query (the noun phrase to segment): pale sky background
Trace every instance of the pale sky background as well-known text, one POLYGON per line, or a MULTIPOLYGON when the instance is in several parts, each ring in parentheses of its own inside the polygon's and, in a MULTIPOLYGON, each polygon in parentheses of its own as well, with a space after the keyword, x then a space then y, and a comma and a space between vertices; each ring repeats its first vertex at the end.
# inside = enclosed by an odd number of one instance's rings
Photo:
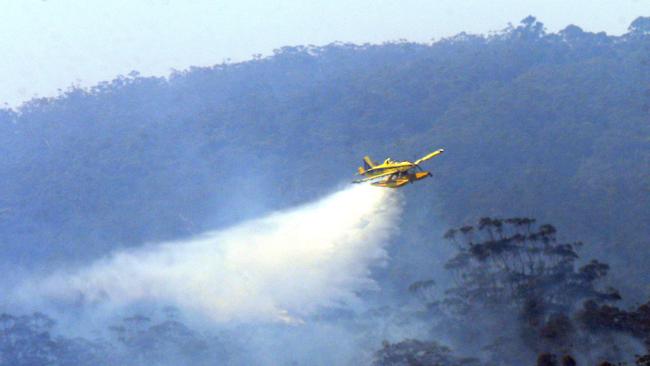
POLYGON ((71 85, 89 86, 137 70, 143 75, 167 76, 172 69, 182 70, 192 66, 206 66, 220 63, 227 59, 242 61, 257 53, 265 55, 282 46, 306 44, 323 45, 334 41, 380 43, 384 41, 403 39, 420 42, 428 42, 465 31, 472 33, 484 33, 505 28, 509 22, 515 24, 531 13, 545 24, 549 31, 557 31, 569 24, 575 24, 588 31, 602 31, 616 35, 625 33, 629 24, 637 17, 650 15, 650 0, 332 0, 322 1, 300 0, 49 0, 0 0, 0 102, 14 107, 34 96, 54 96, 71 85))

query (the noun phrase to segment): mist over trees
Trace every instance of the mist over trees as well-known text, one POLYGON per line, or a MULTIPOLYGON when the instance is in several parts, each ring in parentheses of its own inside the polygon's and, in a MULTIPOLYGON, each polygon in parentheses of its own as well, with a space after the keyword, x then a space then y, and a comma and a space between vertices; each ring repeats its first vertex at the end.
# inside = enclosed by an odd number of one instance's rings
POLYGON ((35 313, 30 315, 14 316, 7 314, 0 315, 0 364, 19 366, 64 365, 93 366, 106 365, 139 365, 148 364, 161 365, 182 364, 203 365, 225 364, 229 357, 223 346, 224 342, 216 337, 197 333, 176 319, 169 318, 156 322, 149 318, 139 315, 127 317, 117 324, 110 326, 109 336, 95 339, 88 339, 80 337, 70 338, 53 334, 57 323, 45 314, 35 313))
POLYGON ((650 302, 628 310, 621 309, 617 305, 622 299, 617 290, 607 285, 608 265, 594 259, 579 266, 579 249, 584 245, 579 242, 559 242, 557 230, 550 224, 538 225, 534 219, 517 217, 503 219, 484 217, 474 224, 448 230, 444 237, 455 248, 455 255, 448 260, 445 268, 453 274, 453 284, 444 290, 444 296, 433 296, 434 281, 419 281, 408 287, 423 303, 417 314, 431 326, 431 339, 442 338, 455 347, 444 346, 437 342, 408 339, 394 343, 384 342, 383 347, 374 354, 373 366, 398 365, 536 365, 540 366, 611 365, 648 365, 650 361, 650 302), (481 357, 461 357, 462 353, 481 357))
MULTIPOLYGON (((461 34, 426 45, 401 41, 378 45, 333 43, 329 45, 283 47, 269 57, 173 72, 168 78, 144 77, 135 72, 87 89, 71 87, 58 97, 31 100, 15 110, 0 109, 0 269, 9 274, 85 263, 118 249, 189 236, 320 197, 350 180, 363 155, 407 160, 444 146, 446 154, 429 163, 435 178, 407 189, 404 218, 387 267, 376 271, 379 285, 401 296, 384 302, 419 300, 425 311, 416 314, 423 323, 449 330, 447 342, 426 339, 376 345, 375 364, 533 364, 540 357, 558 364, 566 354, 583 361, 621 360, 631 352, 647 351, 649 339, 650 174, 650 17, 638 17, 623 36, 587 32, 572 24, 557 33, 547 33, 539 20, 529 16, 519 24, 488 35, 461 34), (460 335, 451 330, 471 320, 475 335, 465 327, 460 335), (445 237, 456 246, 447 246, 441 238, 446 227, 457 227, 445 237), (436 247, 445 245, 452 259, 439 257, 436 247), (463 349, 452 338, 468 340, 463 349), (588 243, 578 251, 577 239, 588 243)), ((204 363, 227 357, 220 339, 201 334, 173 318, 154 322, 132 316, 99 340, 58 336, 54 320, 44 315, 4 315, 0 319, 0 365, 115 364, 153 360, 204 363)))
MULTIPOLYGON (((622 300, 618 291, 609 285, 607 280, 609 265, 594 259, 579 265, 581 242, 559 242, 557 230, 550 224, 537 225, 534 219, 517 217, 504 219, 484 217, 475 224, 449 230, 444 236, 457 250, 444 267, 453 274, 453 284, 446 289, 444 297, 431 299, 424 303, 434 334, 445 334, 465 352, 472 354, 482 354, 486 364, 503 365, 531 364, 536 356, 557 360, 556 366, 562 356, 586 365, 592 365, 604 360, 623 361, 632 359, 632 355, 650 353, 650 302, 630 311, 622 310, 615 305, 622 300)), ((424 290, 420 286, 415 291, 424 290)))

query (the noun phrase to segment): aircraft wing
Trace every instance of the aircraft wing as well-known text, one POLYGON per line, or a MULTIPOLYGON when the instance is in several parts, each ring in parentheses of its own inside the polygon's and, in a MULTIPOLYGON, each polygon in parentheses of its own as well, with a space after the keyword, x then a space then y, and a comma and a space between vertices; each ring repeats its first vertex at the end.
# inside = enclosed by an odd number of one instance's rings
POLYGON ((415 165, 410 162, 393 162, 388 165, 387 164, 377 165, 365 171, 365 173, 383 172, 388 171, 404 171, 411 168, 415 165))
POLYGON ((444 151, 444 149, 439 149, 419 159, 414 162, 417 166, 418 165, 423 162, 432 158, 443 153, 444 151))

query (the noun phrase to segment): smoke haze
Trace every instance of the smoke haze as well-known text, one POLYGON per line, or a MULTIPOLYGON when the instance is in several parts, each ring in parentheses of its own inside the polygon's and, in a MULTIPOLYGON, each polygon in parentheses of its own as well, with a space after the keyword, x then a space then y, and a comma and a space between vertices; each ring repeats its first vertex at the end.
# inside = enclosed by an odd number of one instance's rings
POLYGON ((175 306, 183 311, 207 317, 215 322, 274 322, 295 323, 323 308, 359 305, 357 292, 372 289, 376 286, 370 276, 370 268, 385 261, 387 256, 384 248, 393 232, 401 209, 396 192, 365 186, 352 186, 316 202, 254 220, 223 230, 210 232, 188 240, 151 245, 135 250, 118 252, 85 268, 56 274, 37 282, 33 282, 21 290, 23 296, 43 295, 50 300, 78 305, 98 305, 119 308, 139 303, 155 303, 175 306))

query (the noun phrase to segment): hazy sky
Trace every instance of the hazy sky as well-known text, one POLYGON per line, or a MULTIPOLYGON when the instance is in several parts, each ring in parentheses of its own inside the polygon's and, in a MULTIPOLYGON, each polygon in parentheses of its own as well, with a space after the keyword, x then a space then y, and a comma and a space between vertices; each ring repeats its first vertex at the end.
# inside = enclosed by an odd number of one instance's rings
POLYGON ((230 59, 234 61, 249 59, 255 53, 268 54, 274 49, 286 45, 309 44, 321 45, 336 41, 346 41, 358 43, 403 39, 425 42, 462 32, 483 33, 504 28, 508 22, 516 23, 529 14, 536 16, 551 31, 557 31, 572 23, 590 31, 605 31, 611 34, 623 34, 632 20, 641 15, 650 15, 650 0, 372 0, 124 0, 0 0, 0 102, 15 106, 35 95, 51 96, 73 84, 88 86, 136 70, 145 75, 166 75, 173 69, 211 65, 230 59))

